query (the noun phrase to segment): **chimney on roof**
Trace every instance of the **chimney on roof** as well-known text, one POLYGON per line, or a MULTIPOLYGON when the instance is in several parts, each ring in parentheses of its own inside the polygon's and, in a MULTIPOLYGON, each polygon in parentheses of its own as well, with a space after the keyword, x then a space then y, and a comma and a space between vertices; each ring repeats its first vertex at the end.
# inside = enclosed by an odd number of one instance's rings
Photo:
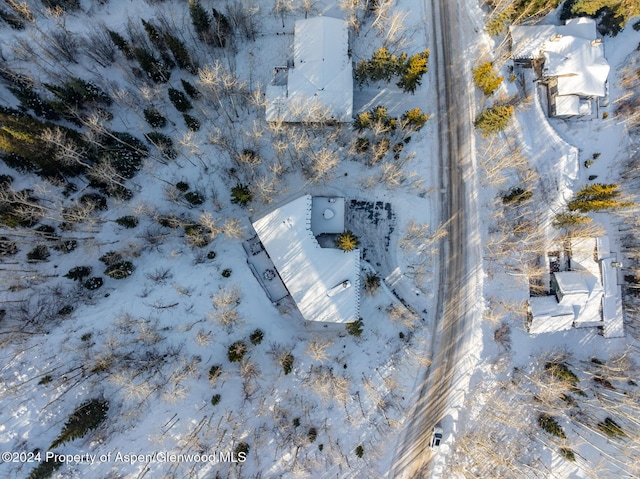
POLYGON ((562 38, 562 34, 558 33, 556 33, 551 37, 550 41, 558 41, 562 38))
POLYGON ((603 43, 601 38, 597 38, 593 40, 591 42, 592 47, 593 46, 597 46, 603 43))

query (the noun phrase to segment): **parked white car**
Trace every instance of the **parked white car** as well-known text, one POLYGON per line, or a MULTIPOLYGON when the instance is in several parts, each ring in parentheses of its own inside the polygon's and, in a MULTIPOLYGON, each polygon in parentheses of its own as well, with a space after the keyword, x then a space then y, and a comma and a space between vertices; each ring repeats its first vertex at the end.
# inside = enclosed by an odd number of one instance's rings
POLYGON ((431 449, 434 449, 440 446, 443 436, 443 430, 441 426, 437 425, 436 425, 433 430, 430 446, 431 449))

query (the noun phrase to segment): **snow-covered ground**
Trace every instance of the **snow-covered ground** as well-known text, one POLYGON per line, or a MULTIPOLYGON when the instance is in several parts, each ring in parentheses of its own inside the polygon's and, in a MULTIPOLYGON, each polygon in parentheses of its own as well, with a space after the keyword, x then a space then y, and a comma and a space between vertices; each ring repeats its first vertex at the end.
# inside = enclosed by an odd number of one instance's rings
MULTIPOLYGON (((99 398, 109 401, 108 417, 97 429, 55 448, 56 454, 89 456, 66 460, 52 477, 375 477, 389 466, 380 460, 409 406, 409 394, 427 356, 433 322, 435 250, 423 244, 438 226, 435 186, 438 182, 431 121, 404 146, 400 160, 370 167, 349 150, 354 134, 349 126, 321 129, 294 127, 275 130, 264 122, 264 108, 256 106, 274 68, 291 57, 293 21, 306 16, 302 5, 279 16, 270 2, 255 2, 257 27, 255 42, 237 34, 232 46, 222 50, 206 46, 194 34, 185 2, 112 1, 99 3, 83 1, 79 10, 53 16, 36 1, 26 3, 36 19, 20 32, 2 26, 2 52, 8 66, 40 83, 62 81, 67 74, 93 81, 114 97, 113 118, 105 126, 140 137, 151 130, 141 111, 153 105, 169 119, 161 132, 171 137, 179 156, 168 162, 153 149, 142 170, 126 184, 135 192, 131 201, 108 199, 108 208, 68 232, 60 232, 55 208, 41 223, 53 226, 62 237, 77 239, 77 248, 66 255, 52 250, 48 261, 27 264, 25 254, 43 239, 4 228, 1 234, 20 239, 18 255, 3 258, 1 394, 0 450, 46 453, 73 411, 88 399, 99 398), (394 219, 377 228, 355 211, 352 228, 369 248, 364 257, 361 284, 369 271, 391 279, 372 294, 362 291, 360 310, 363 321, 361 336, 349 335, 343 325, 323 326, 304 322, 289 302, 273 306, 250 271, 242 243, 255 234, 250 222, 302 194, 343 196, 349 201, 389 204, 394 219), (144 34, 140 19, 167 26, 187 44, 200 67, 230 71, 247 92, 258 92, 257 101, 235 91, 219 99, 200 77, 175 68, 168 83, 151 84, 131 74, 132 63, 116 50, 116 62, 100 67, 79 48, 76 61, 51 61, 40 49, 46 34, 60 30, 80 41, 103 25, 125 36, 144 34), (203 93, 188 113, 201 121, 201 130, 192 133, 167 98, 166 87, 180 88, 182 78, 192 83, 203 93), (237 184, 263 180, 273 182, 266 202, 256 197, 247 209, 231 203, 230 189, 237 184), (310 179, 300 168, 309 153, 330 147, 339 160, 322 179, 310 179), (104 276, 101 256, 115 251, 136 267, 130 277, 118 280, 104 276), (104 286, 91 292, 63 275, 76 266, 91 266, 91 276, 103 276, 104 286), (255 150, 263 161, 249 174, 230 155, 245 149, 255 150), (180 224, 206 225, 202 248, 181 227, 167 227, 174 219, 180 224), (202 205, 191 205, 176 186, 179 181, 206 198, 202 205), (228 348, 240 340, 248 349, 241 363, 229 362, 228 348), (127 214, 140 221, 131 230, 114 222, 127 214), (412 223, 418 235, 402 239, 412 223), (238 453, 243 442, 249 448, 245 459, 238 453), (205 456, 175 458, 168 454, 193 454, 205 456), (35 53, 23 53, 30 43, 35 53)), ((395 8, 406 13, 401 29, 390 37, 382 18, 374 27, 367 18, 359 35, 352 39, 353 59, 359 61, 384 44, 394 51, 420 52, 427 46, 420 35, 422 19, 409 17, 413 2, 395 8)), ((417 107, 430 114, 429 75, 413 96, 393 87, 356 90, 365 111, 381 103, 395 116, 417 107)), ((69 204, 93 189, 81 178, 73 179, 80 191, 63 200, 60 188, 32 174, 21 174, 2 165, 0 172, 14 177, 12 189, 30 188, 44 202, 69 204)), ((1 477, 27 477, 37 464, 17 460, 0 463, 1 477)), ((305 4, 311 14, 343 15, 334 3, 305 4)), ((0 90, 3 104, 16 107, 16 100, 4 86, 0 90)))
MULTIPOLYGON (((130 201, 108 200, 109 207, 69 232, 59 230, 59 202, 67 206, 91 189, 83 178, 74 179, 79 191, 66 200, 59 186, 0 164, 0 173, 13 176, 13 190, 31 189, 52 211, 42 222, 78 244, 68 255, 54 250, 46 262, 27 263, 26 252, 46 241, 17 229, 2 228, 0 234, 18 242, 19 254, 2 258, 0 386, 0 452, 46 452, 75 408, 92 397, 110 401, 107 418, 95 431, 55 448, 56 454, 94 455, 69 459, 52 477, 316 477, 375 478, 391 469, 389 449, 400 436, 413 391, 422 376, 432 337, 437 270, 434 235, 439 223, 436 129, 432 119, 403 146, 401 159, 370 166, 350 149, 355 134, 350 125, 320 129, 297 127, 278 129, 266 124, 260 100, 274 68, 290 59, 294 19, 320 14, 341 17, 345 13, 333 2, 274 3, 267 0, 241 3, 255 9, 255 41, 237 34, 232 46, 220 50, 205 45, 194 35, 186 2, 81 1, 81 10, 55 15, 36 0, 26 0, 36 19, 20 32, 2 24, 2 56, 8 68, 33 78, 36 85, 63 81, 66 74, 94 81, 115 99, 108 128, 140 137, 151 130, 141 111, 153 105, 169 119, 162 132, 171 137, 179 156, 169 162, 153 149, 141 172, 126 183, 135 193, 130 201), (250 222, 302 194, 343 196, 349 200, 389 203, 394 219, 377 228, 355 213, 351 227, 368 247, 360 282, 372 271, 387 279, 374 294, 361 292, 362 335, 349 335, 343 325, 321 326, 304 322, 290 304, 272 305, 252 274, 242 245, 253 233, 250 222), (176 67, 168 84, 150 84, 131 73, 132 64, 120 52, 107 67, 96 65, 79 46, 75 61, 53 60, 44 53, 50 32, 65 32, 79 40, 105 26, 124 35, 143 34, 140 19, 161 23, 180 36, 204 70, 222 68, 238 80, 226 91, 176 67), (191 133, 166 96, 167 85, 178 89, 183 78, 202 89, 190 112, 203 126, 191 133), (113 250, 136 266, 132 276, 119 280, 104 277, 100 257, 113 250), (172 214, 183 224, 198 223, 209 226, 204 247, 193 246, 183 228, 163 227, 158 220, 172 214), (230 188, 241 182, 270 186, 246 208, 230 202, 230 188), (340 160, 319 178, 303 174, 310 156, 330 149, 340 160), (62 275, 82 264, 106 282, 92 292, 62 275), (191 205, 174 186, 180 181, 206 197, 202 205, 191 205), (244 148, 257 152, 262 162, 253 169, 239 164, 237 158, 244 148), (227 348, 241 340, 248 349, 242 362, 229 362, 227 348), (130 230, 114 222, 123 215, 137 216, 139 224, 130 230), (249 447, 245 461, 236 453, 241 442, 249 447), (199 457, 168 458, 167 454, 195 454, 199 457)), ((637 361, 637 344, 633 338, 606 340, 592 328, 532 337, 525 333, 522 304, 528 297, 528 280, 517 264, 521 253, 504 256, 485 250, 483 304, 486 319, 475 337, 468 364, 477 364, 453 394, 436 474, 465 476, 479 444, 515 445, 508 452, 526 464, 529 477, 635 477, 621 470, 638 456, 622 439, 608 440, 597 429, 572 426, 564 409, 561 415, 568 439, 561 444, 580 456, 574 463, 560 458, 557 445, 535 425, 540 382, 533 379, 549 360, 569 363, 590 402, 604 395, 595 385, 592 357, 604 362, 617 357, 637 361)), ((485 244, 491 245, 504 220, 498 196, 519 182, 534 187, 537 200, 554 213, 591 174, 603 182, 615 182, 630 142, 626 130, 613 113, 619 89, 617 73, 640 40, 640 33, 628 28, 617 37, 605 39, 605 51, 612 68, 609 84, 611 101, 598 118, 548 121, 537 98, 519 105, 507 139, 478 140, 479 217, 485 244), (526 166, 491 169, 490 159, 516 150, 527 160, 526 166), (593 153, 602 153, 589 169, 582 165, 593 153)), ((351 41, 353 61, 365 59, 381 46, 413 54, 431 46, 417 0, 399 0, 385 18, 368 17, 351 41)), ((432 80, 428 72, 414 96, 376 83, 354 91, 354 108, 364 112, 381 103, 395 116, 416 107, 433 114, 432 80)), ((470 67, 497 46, 482 33, 482 15, 476 1, 466 0, 459 7, 474 12, 461 43, 472 46, 460 63, 470 67)), ((2 457, 0 477, 27 477, 37 464, 19 456, 2 457)), ((637 398, 637 375, 629 365, 606 389, 637 398)), ((617 246, 616 219, 597 215, 617 246)), ((2 105, 16 107, 18 102, 5 86, 0 87, 2 105)), ((638 424, 622 413, 619 420, 630 436, 638 424)), ((497 95, 514 95, 519 88, 506 80, 497 95)), ((530 75, 523 75, 526 93, 533 93, 530 75)), ((595 409, 598 423, 612 410, 595 409)), ((539 218, 549 231, 551 214, 539 218)))

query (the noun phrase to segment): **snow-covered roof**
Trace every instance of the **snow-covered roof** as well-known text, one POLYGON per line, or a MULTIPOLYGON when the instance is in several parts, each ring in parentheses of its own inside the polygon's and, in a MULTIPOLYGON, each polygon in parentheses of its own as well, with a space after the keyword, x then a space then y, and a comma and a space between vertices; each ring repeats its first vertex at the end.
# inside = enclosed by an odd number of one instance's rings
POLYGON ((614 265, 616 258, 610 251, 608 236, 596 238, 572 238, 571 243, 571 263, 573 271, 555 272, 553 276, 559 291, 560 303, 554 296, 536 297, 530 298, 531 321, 529 327, 529 333, 534 334, 563 330, 570 315, 573 327, 582 327, 603 326, 603 333, 606 338, 624 336, 624 328, 621 298, 621 289, 617 281, 617 269, 614 265))
POLYGON ((512 59, 539 59, 544 58, 544 66, 543 75, 547 77, 558 77, 557 95, 605 96, 605 84, 610 68, 604 56, 603 44, 597 40, 596 33, 595 20, 588 18, 576 18, 570 20, 563 26, 548 25, 518 26, 510 27, 512 42, 512 59))
POLYGON ((583 96, 605 96, 605 84, 610 68, 604 56, 604 50, 602 42, 595 42, 580 38, 568 36, 563 36, 557 40, 545 43, 543 52, 545 59, 543 74, 550 77, 558 77, 558 95, 566 95, 575 94, 583 96))
POLYGON ((587 284, 585 274, 574 271, 555 272, 554 276, 560 290, 564 295, 577 294, 589 294, 589 287, 587 284))
POLYGON ((530 298, 529 305, 531 316, 531 321, 528 326, 528 330, 530 334, 536 334, 566 330, 572 329, 575 315, 572 306, 567 306, 559 305, 554 296, 542 296, 540 297, 534 297, 530 298))
MULTIPOLYGON (((582 114, 581 101, 580 97, 577 95, 558 95, 555 99, 555 116, 573 116, 582 114)), ((585 114, 589 114, 586 111, 585 114)))
POLYGON ((254 229, 305 320, 340 323, 356 321, 359 316, 360 264, 360 250, 348 252, 333 248, 322 248, 318 243, 311 228, 312 196, 305 195, 280 207, 253 223, 254 229))
POLYGON ((617 280, 618 269, 611 264, 616 261, 616 256, 610 252, 609 238, 605 236, 597 238, 597 244, 598 258, 600 262, 604 292, 602 305, 603 335, 608 338, 624 337, 624 324, 622 304, 622 292, 617 280))
POLYGON ((293 68, 289 69, 286 89, 279 87, 269 86, 266 91, 267 103, 266 120, 271 121, 281 120, 287 122, 313 121, 315 117, 325 119, 329 118, 342 122, 352 121, 353 95, 353 83, 352 64, 348 52, 348 31, 346 21, 327 16, 295 21, 294 31, 293 68))

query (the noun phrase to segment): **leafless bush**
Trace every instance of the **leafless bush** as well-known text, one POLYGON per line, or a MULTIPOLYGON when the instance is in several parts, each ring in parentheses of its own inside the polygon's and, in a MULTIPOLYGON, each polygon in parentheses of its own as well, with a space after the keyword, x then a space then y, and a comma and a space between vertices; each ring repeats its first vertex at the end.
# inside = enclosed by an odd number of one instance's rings
POLYGON ((240 303, 242 298, 242 294, 239 288, 236 285, 228 287, 222 287, 216 294, 212 295, 211 299, 213 303, 216 308, 224 308, 234 306, 238 306, 240 303))
POLYGON ((212 338, 212 332, 210 331, 206 331, 203 329, 199 329, 201 330, 198 330, 195 337, 196 343, 200 346, 207 346, 211 344, 212 338))
POLYGON ((257 364, 246 357, 241 360, 240 365, 240 375, 244 380, 249 380, 257 378, 260 374, 260 370, 257 364))
POLYGON ((157 268, 152 272, 146 274, 146 277, 156 283, 163 283, 172 278, 173 276, 169 268, 165 267, 157 268))
POLYGON ((255 40, 259 26, 258 21, 258 14, 259 10, 257 6, 236 0, 235 0, 227 5, 227 15, 234 26, 236 31, 242 32, 246 39, 255 40))
POLYGON ((80 40, 80 45, 85 55, 99 64, 104 67, 107 67, 115 62, 117 55, 117 50, 106 30, 105 26, 101 25, 80 40))
POLYGON ((413 329, 418 325, 420 321, 420 317, 406 307, 399 303, 395 303, 387 307, 386 311, 388 315, 391 320, 400 324, 404 327, 409 329, 413 329))
POLYGON ((327 350, 329 348, 333 345, 333 341, 327 339, 322 337, 317 337, 310 340, 307 346, 306 351, 307 353, 313 360, 321 363, 328 359, 329 356, 327 350))
POLYGON ((53 60, 56 61, 64 60, 69 63, 78 63, 79 49, 79 42, 75 34, 63 29, 42 35, 43 47, 43 52, 53 60))

